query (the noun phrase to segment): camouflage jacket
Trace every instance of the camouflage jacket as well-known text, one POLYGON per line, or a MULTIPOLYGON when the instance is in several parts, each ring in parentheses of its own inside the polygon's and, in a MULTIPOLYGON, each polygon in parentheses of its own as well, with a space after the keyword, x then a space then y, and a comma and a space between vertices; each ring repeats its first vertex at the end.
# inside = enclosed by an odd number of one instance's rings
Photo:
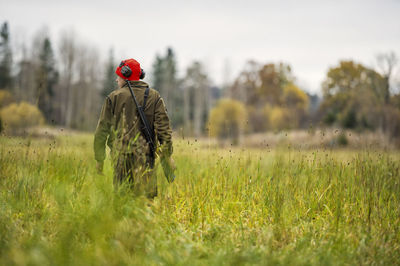
MULTIPOLYGON (((149 154, 149 148, 140 132, 141 124, 140 118, 135 104, 130 93, 128 84, 112 92, 107 96, 103 105, 95 133, 94 140, 94 151, 96 161, 104 161, 105 157, 105 148, 107 143, 112 152, 123 153, 135 153, 137 149, 143 149, 145 154, 149 154), (136 145, 131 145, 132 140, 136 145)), ((172 152, 172 132, 168 115, 164 102, 159 93, 155 89, 150 89, 146 105, 144 108, 145 114, 147 118, 156 138, 156 142, 162 144, 161 151, 165 156, 171 156, 172 152)), ((142 81, 131 81, 132 89, 135 95, 139 105, 143 105, 145 88, 149 85, 142 81)))

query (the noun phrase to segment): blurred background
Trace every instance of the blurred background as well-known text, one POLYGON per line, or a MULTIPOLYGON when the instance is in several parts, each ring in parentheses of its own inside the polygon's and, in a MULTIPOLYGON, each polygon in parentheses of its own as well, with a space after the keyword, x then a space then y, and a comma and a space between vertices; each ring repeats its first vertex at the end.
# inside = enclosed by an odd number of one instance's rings
POLYGON ((272 146, 284 143, 300 147, 369 146, 390 148, 400 146, 400 0, 377 1, 213 1, 100 1, 45 1, 1 0, 0 5, 0 134, 23 136, 59 134, 71 130, 93 132, 105 97, 116 87, 114 70, 122 59, 135 58, 140 62, 147 75, 144 81, 160 92, 166 103, 176 138, 210 138, 221 145, 272 146))

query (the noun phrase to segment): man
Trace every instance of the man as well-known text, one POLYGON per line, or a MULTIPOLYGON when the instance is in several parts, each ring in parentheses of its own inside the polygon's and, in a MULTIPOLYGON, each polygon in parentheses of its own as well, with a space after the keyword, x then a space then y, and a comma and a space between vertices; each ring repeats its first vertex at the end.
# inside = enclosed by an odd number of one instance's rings
POLYGON ((143 107, 144 112, 149 124, 150 130, 155 138, 154 143, 160 142, 161 146, 158 150, 158 154, 163 162, 168 162, 172 169, 175 169, 174 163, 171 157, 173 150, 171 136, 172 132, 168 115, 164 102, 157 91, 149 88, 148 84, 139 80, 144 78, 145 74, 139 63, 133 59, 123 60, 116 70, 118 89, 110 93, 106 98, 102 108, 95 134, 94 143, 94 149, 98 172, 102 173, 105 156, 105 145, 109 146, 114 167, 114 185, 126 181, 131 183, 136 194, 144 194, 150 198, 154 198, 157 194, 157 181, 153 170, 155 157, 156 155, 147 142, 143 130, 143 124, 139 116, 137 107, 131 94, 129 86, 130 84, 133 93, 136 97, 138 104, 143 107))

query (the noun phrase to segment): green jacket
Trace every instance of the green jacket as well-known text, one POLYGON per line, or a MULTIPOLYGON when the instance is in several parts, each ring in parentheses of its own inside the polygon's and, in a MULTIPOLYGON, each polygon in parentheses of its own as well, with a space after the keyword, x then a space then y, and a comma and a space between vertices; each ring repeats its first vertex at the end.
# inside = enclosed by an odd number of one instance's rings
MULTIPOLYGON (((136 145, 129 145, 133 140, 144 148, 144 152, 148 155, 149 151, 147 143, 145 143, 144 138, 140 133, 141 122, 137 112, 137 108, 130 93, 128 84, 112 92, 107 96, 103 105, 94 138, 94 151, 96 161, 102 162, 105 158, 105 146, 108 145, 112 152, 125 153, 135 152, 139 147, 136 145), (135 138, 139 135, 139 139, 135 138)), ((155 89, 150 89, 146 105, 144 108, 145 113, 150 125, 154 130, 156 142, 162 144, 162 154, 165 156, 171 156, 172 152, 172 132, 168 115, 164 102, 159 93, 155 89)), ((132 89, 135 95, 139 105, 143 105, 145 88, 149 85, 142 81, 131 81, 132 89)))

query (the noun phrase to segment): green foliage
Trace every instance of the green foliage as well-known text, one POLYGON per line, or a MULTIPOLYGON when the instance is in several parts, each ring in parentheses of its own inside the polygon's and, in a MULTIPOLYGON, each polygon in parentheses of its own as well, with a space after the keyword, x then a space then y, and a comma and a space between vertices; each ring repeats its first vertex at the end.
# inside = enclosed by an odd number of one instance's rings
POLYGON ((337 116, 336 113, 331 111, 332 112, 328 112, 324 117, 322 121, 326 124, 331 126, 332 125, 333 125, 337 118, 335 117, 337 116))
POLYGON ((0 34, 0 89, 6 89, 10 90, 11 89, 12 81, 12 76, 11 72, 12 64, 12 51, 10 45, 10 35, 7 22, 4 22, 1 27, 0 34))
POLYGON ((341 132, 337 138, 337 141, 339 145, 343 146, 347 146, 348 144, 348 140, 346 135, 345 132, 342 132, 342 134, 341 132))
POLYGON ((341 61, 337 67, 333 67, 329 69, 326 80, 323 82, 322 87, 324 96, 333 96, 341 93, 350 94, 359 93, 364 91, 372 90, 378 98, 382 101, 384 101, 384 94, 385 82, 383 77, 379 73, 360 64, 358 64, 352 61, 341 61))
POLYGON ((240 134, 244 131, 247 117, 246 111, 244 105, 238 101, 229 99, 221 99, 213 109, 211 110, 210 115, 209 125, 210 131, 210 135, 218 137, 221 140, 228 139, 232 140, 232 144, 237 144, 239 140, 240 134))
POLYGON ((344 114, 343 119, 341 119, 342 125, 345 128, 353 129, 357 126, 357 122, 356 115, 354 110, 349 110, 348 112, 344 114))
POLYGON ((58 81, 58 73, 55 68, 55 64, 54 55, 52 48, 50 39, 47 36, 43 41, 42 48, 39 55, 39 65, 36 71, 36 94, 38 106, 45 118, 47 122, 50 122, 54 116, 54 108, 53 108, 55 96, 55 86, 58 81))
POLYGON ((32 140, 0 137, 0 265, 376 265, 400 265, 398 253, 400 247, 399 222, 400 188, 398 184, 400 153, 339 151, 253 150, 204 148, 204 143, 175 140, 175 161, 178 168, 176 180, 169 186, 158 167, 159 195, 152 203, 143 198, 134 198, 126 186, 113 189, 111 164, 106 160, 104 176, 96 175, 95 163, 92 158, 92 136, 74 136, 32 140))
POLYGON ((372 129, 376 128, 382 124, 382 107, 385 103, 386 93, 387 88, 385 78, 375 71, 360 64, 357 64, 352 61, 341 61, 339 66, 331 68, 327 73, 327 77, 322 86, 323 88, 324 98, 320 108, 321 115, 326 123, 331 125, 335 123, 345 128, 372 129))
POLYGON ((39 109, 35 106, 25 102, 19 103, 13 103, 0 110, 0 115, 2 122, 4 128, 6 132, 13 134, 19 134, 25 129, 29 127, 40 125, 44 124, 44 118, 42 114, 39 109))

